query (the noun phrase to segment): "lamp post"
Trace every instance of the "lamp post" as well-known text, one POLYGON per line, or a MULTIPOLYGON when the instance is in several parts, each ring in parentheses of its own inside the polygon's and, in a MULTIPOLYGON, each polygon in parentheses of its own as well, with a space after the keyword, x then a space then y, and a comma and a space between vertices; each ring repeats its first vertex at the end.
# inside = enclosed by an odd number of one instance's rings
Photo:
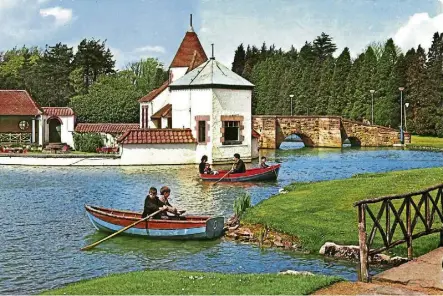
POLYGON ((405 103, 404 105, 405 107, 404 111, 405 121, 405 130, 407 133, 407 123, 406 110, 409 106, 409 103, 405 103))
POLYGON ((371 96, 372 96, 371 105, 371 125, 374 125, 374 94, 375 90, 370 90, 371 96))
POLYGON ((401 94, 401 99, 400 106, 401 108, 400 113, 401 117, 400 128, 400 140, 401 144, 404 144, 403 126, 403 99, 402 95, 403 93, 404 87, 399 87, 399 90, 401 94))
POLYGON ((293 116, 293 102, 292 104, 293 100, 292 102, 294 95, 292 94, 289 95, 291 102, 291 116, 293 116))

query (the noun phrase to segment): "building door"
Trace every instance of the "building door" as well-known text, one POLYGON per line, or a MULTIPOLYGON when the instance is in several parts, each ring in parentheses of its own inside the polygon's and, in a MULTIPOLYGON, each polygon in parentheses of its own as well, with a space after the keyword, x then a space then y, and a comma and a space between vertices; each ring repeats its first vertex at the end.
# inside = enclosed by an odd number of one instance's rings
POLYGON ((53 118, 49 120, 49 142, 52 143, 60 143, 61 141, 61 124, 59 121, 59 120, 53 118))

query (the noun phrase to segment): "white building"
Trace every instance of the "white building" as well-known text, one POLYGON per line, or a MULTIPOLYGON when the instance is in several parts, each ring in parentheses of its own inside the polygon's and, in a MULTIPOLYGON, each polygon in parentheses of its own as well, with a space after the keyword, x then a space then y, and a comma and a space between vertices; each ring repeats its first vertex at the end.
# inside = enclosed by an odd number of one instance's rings
POLYGON ((207 155, 210 162, 216 163, 231 162, 234 153, 239 153, 244 161, 249 161, 258 155, 257 139, 252 137, 252 125, 251 98, 254 85, 229 69, 217 61, 212 57, 208 59, 194 30, 191 26, 187 32, 171 64, 169 71, 169 79, 161 86, 139 100, 140 104, 140 129, 128 131, 118 141, 121 146, 122 163, 128 162, 132 163, 139 162, 143 159, 142 163, 199 163, 202 155, 207 155), (164 136, 163 132, 167 132, 168 136, 164 136), (161 134, 157 129, 162 129, 161 134))

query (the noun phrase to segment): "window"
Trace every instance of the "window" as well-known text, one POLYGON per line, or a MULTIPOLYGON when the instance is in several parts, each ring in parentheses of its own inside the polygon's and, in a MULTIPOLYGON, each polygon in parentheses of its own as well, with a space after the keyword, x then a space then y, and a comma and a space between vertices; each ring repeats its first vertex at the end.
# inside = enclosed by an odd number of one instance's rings
POLYGON ((199 115, 195 116, 195 125, 194 129, 196 133, 196 137, 199 144, 206 144, 210 142, 210 138, 209 134, 210 126, 209 122, 210 120, 210 116, 204 115, 199 115))
POLYGON ((237 115, 228 116, 222 115, 221 117, 222 125, 221 132, 222 136, 220 140, 223 145, 237 145, 242 143, 244 139, 243 132, 244 128, 243 123, 244 117, 237 115))
POLYGON ((198 141, 199 143, 203 143, 206 142, 206 121, 198 121, 198 141))
POLYGON ((26 121, 20 121, 19 123, 19 127, 21 130, 25 130, 29 128, 29 123, 26 121))

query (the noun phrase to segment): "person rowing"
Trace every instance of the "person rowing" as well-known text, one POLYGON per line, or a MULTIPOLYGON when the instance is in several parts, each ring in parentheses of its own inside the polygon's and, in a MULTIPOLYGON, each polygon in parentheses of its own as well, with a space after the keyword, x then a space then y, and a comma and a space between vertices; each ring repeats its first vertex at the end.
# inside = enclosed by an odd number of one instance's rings
POLYGON ((243 160, 240 159, 240 155, 237 153, 235 153, 234 156, 233 161, 234 161, 232 169, 230 171, 231 174, 241 173, 245 173, 246 172, 246 168, 244 163, 243 160))
MULTIPOLYGON (((173 214, 177 214, 179 213, 176 208, 172 207, 169 203, 166 197, 166 202, 161 201, 157 194, 157 190, 155 187, 151 187, 148 195, 145 200, 144 206, 144 210, 142 214, 142 219, 158 211, 159 209, 163 211, 153 216, 153 219, 167 219, 170 217, 165 212, 169 212, 173 214)), ((168 189, 170 194, 170 189, 166 187, 168 189)), ((164 189, 165 186, 161 188, 164 189)))

